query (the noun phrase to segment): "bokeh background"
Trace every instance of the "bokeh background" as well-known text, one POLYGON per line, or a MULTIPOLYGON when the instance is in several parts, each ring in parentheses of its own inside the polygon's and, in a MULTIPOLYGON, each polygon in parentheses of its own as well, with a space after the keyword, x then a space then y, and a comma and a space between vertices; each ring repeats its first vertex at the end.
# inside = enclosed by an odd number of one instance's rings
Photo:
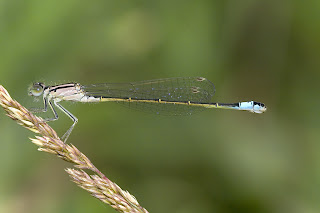
MULTIPOLYGON (((213 101, 230 102, 254 100, 264 102, 268 107, 268 111, 262 115, 245 112, 222 110, 208 110, 192 116, 159 116, 128 109, 112 103, 94 104, 76 104, 64 103, 65 107, 80 119, 68 142, 76 146, 89 157, 94 164, 112 180, 135 196, 143 207, 154 213, 160 212, 189 213, 229 213, 233 212, 260 213, 311 213, 320 212, 320 137, 319 129, 320 29, 320 2, 316 0, 305 1, 211 0, 189 1, 170 0, 148 1, 140 0, 124 1, 96 0, 90 1, 60 0, 0 0, 0 84, 6 87, 12 96, 27 107, 42 106, 41 102, 27 96, 27 88, 33 82, 42 81, 48 84, 64 83, 73 81, 85 84, 107 82, 127 82, 170 77, 203 76, 214 82, 217 91, 213 101)), ((73 166, 49 154, 38 152, 28 138, 35 135, 10 120, 2 111, 0 115, 1 146, 0 151, 0 212, 18 213, 115 212, 112 208, 101 203, 70 181, 63 169, 73 166)), ((60 113, 60 120, 49 124, 61 135, 72 123, 70 119, 60 113)), ((41 116, 52 117, 50 113, 41 116)))

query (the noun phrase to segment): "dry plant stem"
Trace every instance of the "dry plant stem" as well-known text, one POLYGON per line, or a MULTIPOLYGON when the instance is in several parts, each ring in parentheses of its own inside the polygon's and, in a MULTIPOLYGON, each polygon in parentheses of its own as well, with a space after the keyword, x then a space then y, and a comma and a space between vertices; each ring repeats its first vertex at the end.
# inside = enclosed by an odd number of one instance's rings
POLYGON ((4 87, 0 85, 0 104, 4 109, 9 117, 16 121, 22 126, 32 131, 41 135, 34 138, 30 138, 33 143, 39 146, 38 150, 54 154, 66 161, 73 163, 77 169, 66 168, 66 171, 74 182, 79 186, 89 192, 93 196, 106 203, 119 212, 136 212, 145 213, 149 211, 140 206, 134 196, 123 190, 116 184, 111 181, 92 164, 90 160, 73 145, 69 145, 60 140, 57 134, 48 124, 43 121, 43 119, 34 115, 16 101, 12 99, 4 87), (84 169, 88 169, 94 172, 94 175, 90 175, 85 172, 84 169))

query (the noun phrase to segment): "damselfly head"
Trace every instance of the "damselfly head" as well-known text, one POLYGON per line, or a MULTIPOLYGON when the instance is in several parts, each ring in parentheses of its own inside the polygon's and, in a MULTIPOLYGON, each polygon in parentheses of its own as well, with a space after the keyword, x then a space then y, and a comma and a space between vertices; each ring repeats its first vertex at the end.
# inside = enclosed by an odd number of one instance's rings
POLYGON ((43 94, 44 89, 45 85, 43 83, 37 82, 38 83, 33 83, 33 84, 29 89, 28 95, 31 96, 39 96, 43 94))

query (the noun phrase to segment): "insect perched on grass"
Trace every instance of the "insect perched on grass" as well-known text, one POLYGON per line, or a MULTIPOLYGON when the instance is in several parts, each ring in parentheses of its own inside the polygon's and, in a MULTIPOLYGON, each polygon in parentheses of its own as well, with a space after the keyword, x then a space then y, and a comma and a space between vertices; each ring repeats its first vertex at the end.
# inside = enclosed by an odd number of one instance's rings
POLYGON ((54 107, 55 106, 58 108, 72 119, 74 123, 72 125, 62 137, 66 142, 78 120, 77 118, 62 106, 59 102, 63 101, 84 102, 118 102, 133 108, 139 109, 143 111, 150 111, 157 114, 174 115, 187 115, 209 108, 231 109, 247 111, 255 113, 261 113, 265 112, 267 108, 263 103, 252 101, 233 103, 212 103, 211 100, 215 92, 215 87, 210 81, 202 77, 181 77, 179 78, 169 78, 127 83, 106 83, 86 85, 81 85, 78 83, 73 83, 61 84, 53 86, 46 86, 42 83, 38 82, 33 84, 29 91, 29 95, 34 96, 43 96, 44 108, 35 110, 35 111, 46 112, 49 105, 54 114, 54 118, 45 119, 47 121, 58 120, 58 115, 54 107))

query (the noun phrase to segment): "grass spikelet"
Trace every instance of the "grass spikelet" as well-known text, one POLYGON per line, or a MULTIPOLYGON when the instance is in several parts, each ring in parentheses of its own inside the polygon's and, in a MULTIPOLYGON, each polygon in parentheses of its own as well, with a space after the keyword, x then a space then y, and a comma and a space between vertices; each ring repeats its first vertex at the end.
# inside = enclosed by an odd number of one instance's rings
POLYGON ((123 190, 115 183, 111 181, 93 165, 89 159, 73 145, 69 145, 60 140, 57 134, 48 124, 43 121, 43 119, 34 115, 16 101, 11 98, 11 97, 4 87, 0 85, 0 104, 6 112, 8 116, 14 120, 20 125, 32 131, 41 135, 30 139, 32 143, 38 146, 38 150, 56 155, 58 157, 66 161, 73 163, 76 169, 67 168, 65 170, 69 175, 72 181, 76 183, 80 187, 89 192, 92 196, 109 205, 119 212, 145 213, 149 212, 141 206, 135 198, 128 192, 123 190), (84 171, 84 169, 91 170, 94 174, 90 175, 84 171))

